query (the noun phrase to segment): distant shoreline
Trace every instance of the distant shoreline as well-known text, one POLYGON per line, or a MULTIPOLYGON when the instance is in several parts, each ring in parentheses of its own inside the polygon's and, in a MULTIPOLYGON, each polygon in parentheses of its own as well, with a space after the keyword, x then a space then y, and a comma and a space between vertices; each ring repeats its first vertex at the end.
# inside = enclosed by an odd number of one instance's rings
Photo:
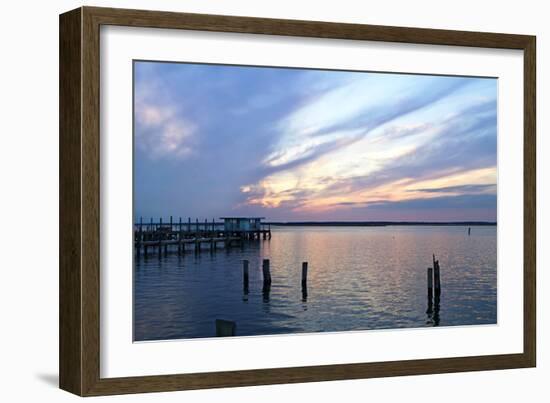
POLYGON ((297 222, 268 222, 262 223, 277 226, 324 226, 328 227, 332 226, 337 227, 349 226, 364 227, 396 226, 497 226, 497 222, 475 221, 449 222, 428 222, 420 221, 416 222, 402 221, 303 221, 297 222))

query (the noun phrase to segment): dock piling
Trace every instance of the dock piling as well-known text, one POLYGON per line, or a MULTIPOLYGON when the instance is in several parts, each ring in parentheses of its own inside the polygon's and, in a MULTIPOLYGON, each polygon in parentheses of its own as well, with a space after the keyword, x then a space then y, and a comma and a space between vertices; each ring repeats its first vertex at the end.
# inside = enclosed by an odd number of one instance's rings
POLYGON ((433 270, 430 266, 428 269, 427 267, 427 277, 428 297, 428 308, 426 312, 429 316, 433 311, 433 270))
POLYGON ((307 280, 308 266, 308 262, 303 262, 302 265, 301 283, 302 293, 302 297, 303 301, 307 300, 307 294, 308 296, 307 287, 307 280))
POLYGON ((434 272, 434 299, 433 318, 433 322, 434 326, 438 326, 440 322, 440 302, 441 290, 440 269, 439 260, 435 260, 435 254, 433 258, 434 272))
POLYGON ((272 280, 271 278, 270 267, 270 260, 268 259, 264 259, 263 262, 263 280, 264 284, 266 284, 270 285, 272 280))
POLYGON ((143 221, 142 217, 140 217, 140 221, 139 230, 137 236, 136 254, 138 259, 140 257, 141 249, 141 245, 143 241, 143 229, 142 231, 143 225, 143 221))
POLYGON ((249 292, 249 261, 245 259, 244 261, 243 259, 243 290, 244 294, 248 294, 249 292))
POLYGON ((439 261, 434 259, 434 266, 433 270, 434 274, 434 288, 435 298, 439 299, 441 294, 440 270, 439 261))
POLYGON ((270 267, 270 263, 269 259, 264 259, 263 261, 263 265, 262 269, 263 273, 263 288, 262 290, 264 303, 269 301, 269 297, 272 279, 271 278, 270 267))
POLYGON ((179 221, 177 238, 178 242, 178 255, 181 255, 182 241, 182 219, 183 218, 179 217, 179 221))
POLYGON ((236 327, 236 323, 233 321, 224 320, 220 319, 216 319, 215 323, 216 329, 216 336, 219 337, 224 337, 235 336, 236 327))

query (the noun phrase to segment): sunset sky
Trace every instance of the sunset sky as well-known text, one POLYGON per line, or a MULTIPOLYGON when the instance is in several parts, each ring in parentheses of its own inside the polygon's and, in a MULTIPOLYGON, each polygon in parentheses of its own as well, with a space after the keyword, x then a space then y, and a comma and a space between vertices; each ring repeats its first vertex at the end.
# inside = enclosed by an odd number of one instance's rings
POLYGON ((217 219, 222 216, 261 216, 273 221, 344 220, 462 221, 467 220, 496 221, 497 79, 273 68, 146 62, 134 62, 134 129, 134 214, 136 219, 163 216, 217 219))

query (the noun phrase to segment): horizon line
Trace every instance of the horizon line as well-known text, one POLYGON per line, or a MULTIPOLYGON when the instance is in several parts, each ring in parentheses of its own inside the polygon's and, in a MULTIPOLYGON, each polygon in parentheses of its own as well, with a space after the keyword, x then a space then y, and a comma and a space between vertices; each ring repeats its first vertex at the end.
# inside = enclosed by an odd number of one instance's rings
MULTIPOLYGON (((418 221, 396 220, 310 220, 284 221, 274 220, 262 222, 262 224, 279 225, 363 225, 497 225, 497 221, 487 220, 468 220, 446 221, 430 221, 422 220, 418 221)), ((171 221, 152 221, 153 224, 159 224, 161 223, 169 225, 171 221)), ((178 221, 173 220, 172 225, 179 225, 179 216, 178 221)), ((204 218, 198 221, 199 226, 204 224, 204 218)), ((152 222, 143 220, 142 225, 150 224, 152 222)), ((223 224, 223 221, 214 221, 214 224, 223 224)), ((187 225, 189 221, 183 221, 180 223, 187 225)), ((190 221, 192 225, 196 225, 196 221, 190 221)), ((135 224, 138 225, 140 224, 139 220, 136 220, 135 224)), ((212 221, 207 221, 208 225, 212 223, 212 221)), ((238 217, 241 218, 251 218, 249 217, 238 217)), ((255 219, 259 217, 251 217, 255 219)))

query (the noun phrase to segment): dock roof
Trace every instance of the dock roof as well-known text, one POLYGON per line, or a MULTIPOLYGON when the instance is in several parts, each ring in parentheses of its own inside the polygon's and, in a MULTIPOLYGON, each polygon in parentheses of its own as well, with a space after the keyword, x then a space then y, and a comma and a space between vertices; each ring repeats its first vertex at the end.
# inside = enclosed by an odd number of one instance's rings
POLYGON ((219 218, 224 220, 227 219, 265 219, 265 217, 250 217, 236 216, 230 217, 232 216, 229 216, 225 217, 221 217, 219 218))

